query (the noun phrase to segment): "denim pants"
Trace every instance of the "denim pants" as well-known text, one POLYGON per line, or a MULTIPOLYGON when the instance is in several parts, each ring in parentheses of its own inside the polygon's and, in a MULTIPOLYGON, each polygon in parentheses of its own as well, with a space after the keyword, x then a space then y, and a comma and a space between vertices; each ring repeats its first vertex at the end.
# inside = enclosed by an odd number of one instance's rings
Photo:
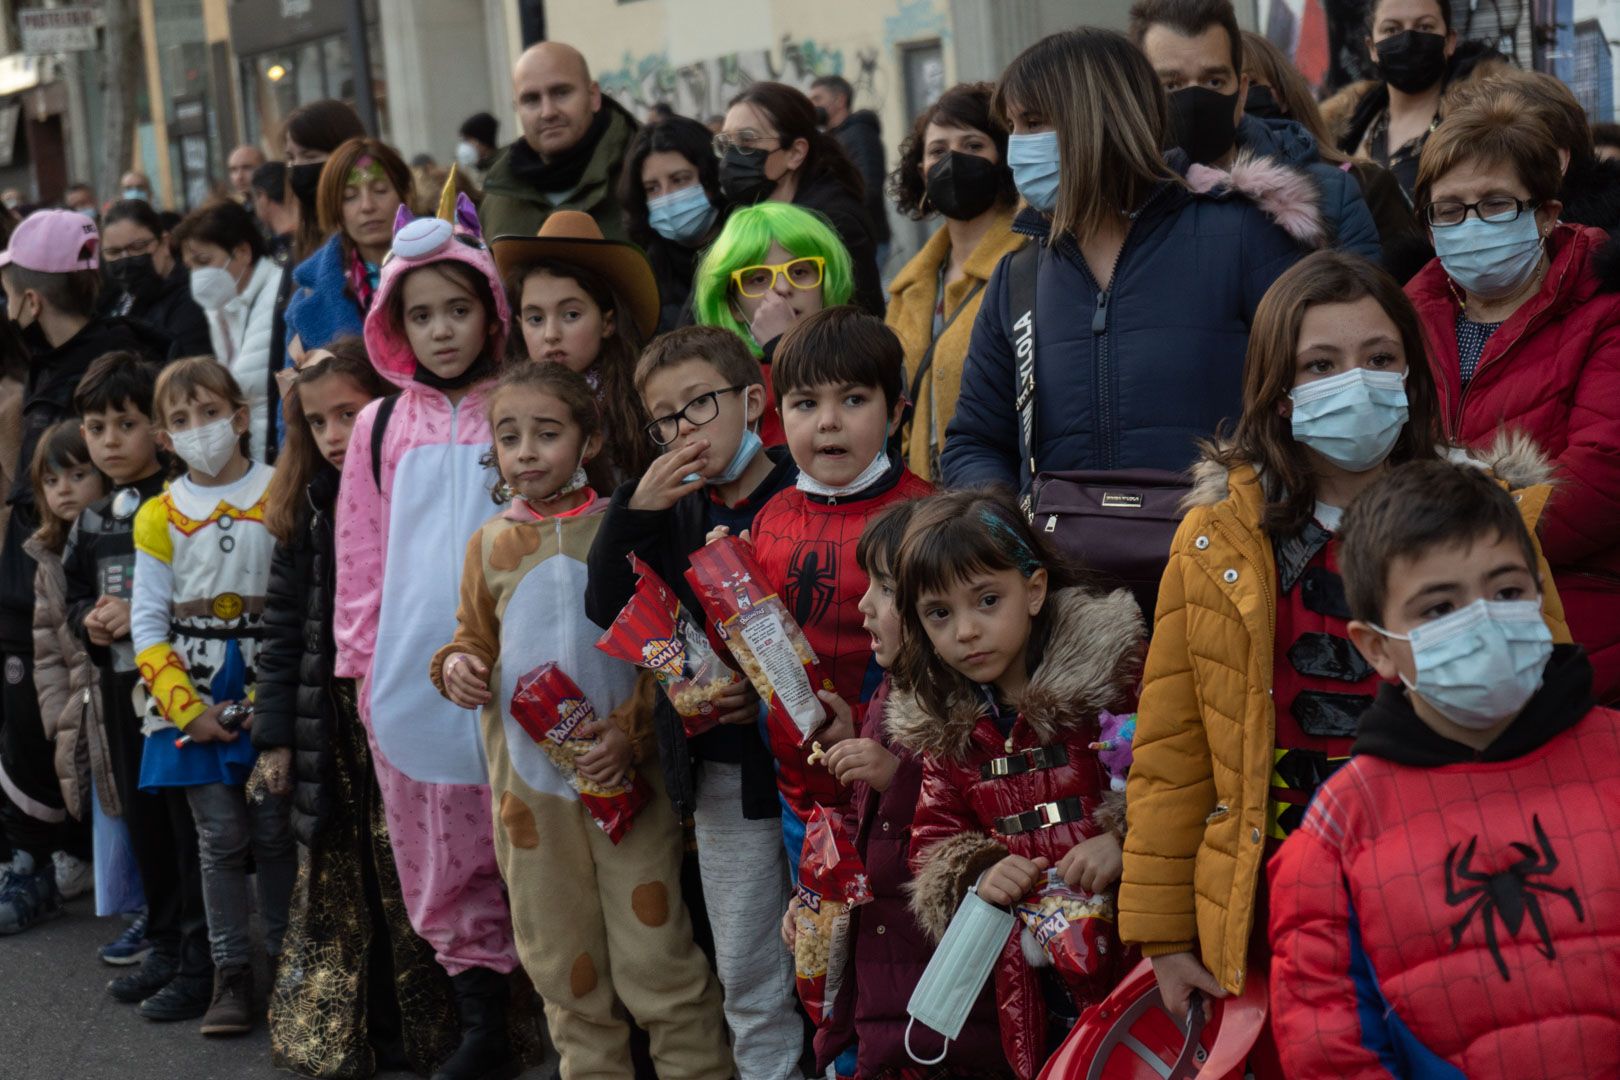
POLYGON ((216 968, 249 964, 251 956, 250 912, 246 868, 250 851, 257 871, 258 908, 265 925, 267 953, 278 956, 287 924, 290 898, 296 875, 296 848, 289 821, 289 798, 268 796, 260 804, 247 801, 243 787, 215 783, 185 788, 196 826, 210 947, 216 968))

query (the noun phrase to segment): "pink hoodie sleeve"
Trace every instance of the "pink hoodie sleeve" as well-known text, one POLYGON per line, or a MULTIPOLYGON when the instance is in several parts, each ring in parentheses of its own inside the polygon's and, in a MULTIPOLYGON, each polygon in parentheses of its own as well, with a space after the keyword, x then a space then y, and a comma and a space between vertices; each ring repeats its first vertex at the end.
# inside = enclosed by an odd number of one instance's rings
POLYGON ((371 435, 378 405, 374 400, 356 417, 343 467, 335 524, 336 579, 333 622, 336 651, 334 673, 337 677, 362 679, 368 675, 375 650, 383 587, 387 525, 387 504, 372 473, 371 435))

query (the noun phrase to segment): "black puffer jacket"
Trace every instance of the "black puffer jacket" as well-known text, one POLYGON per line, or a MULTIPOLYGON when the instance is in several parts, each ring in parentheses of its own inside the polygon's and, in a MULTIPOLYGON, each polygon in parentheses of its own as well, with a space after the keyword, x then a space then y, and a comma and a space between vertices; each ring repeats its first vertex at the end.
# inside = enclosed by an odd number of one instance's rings
POLYGON ((265 633, 256 658, 258 677, 252 733, 254 746, 260 750, 291 747, 294 751, 291 826, 299 842, 312 847, 330 815, 333 765, 332 736, 337 718, 332 691, 334 652, 332 629, 334 585, 334 540, 333 509, 340 474, 324 463, 308 487, 310 511, 291 544, 278 543, 274 551, 264 617, 265 633))

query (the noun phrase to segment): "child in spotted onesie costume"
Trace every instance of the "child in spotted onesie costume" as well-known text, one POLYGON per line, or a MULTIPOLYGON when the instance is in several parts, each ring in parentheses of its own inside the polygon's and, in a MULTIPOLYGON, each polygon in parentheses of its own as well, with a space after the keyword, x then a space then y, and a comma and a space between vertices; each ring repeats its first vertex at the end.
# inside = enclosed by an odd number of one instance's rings
POLYGON ((482 708, 482 729, 496 817, 495 848, 510 894, 519 955, 542 997, 565 1077, 630 1077, 629 1031, 616 997, 650 1035, 652 1061, 663 1080, 726 1079, 735 1072, 722 1027, 718 986, 698 946, 680 893, 681 827, 666 793, 652 737, 650 677, 637 694, 638 670, 594 648, 600 629, 583 614, 587 556, 608 505, 591 490, 583 467, 603 448, 595 400, 587 380, 560 364, 524 364, 506 373, 489 401, 498 464, 514 503, 479 529, 467 548, 455 638, 436 653, 430 670, 434 683, 457 705, 482 708), (604 792, 623 788, 627 776, 638 776, 653 790, 617 842, 588 813, 577 792, 514 717, 510 705, 520 678, 551 662, 583 691, 597 715, 581 732, 598 744, 576 760, 580 781, 604 792))
POLYGON ((505 341, 510 315, 505 293, 469 202, 463 195, 436 218, 416 219, 402 209, 364 330, 370 361, 400 392, 368 404, 355 421, 342 475, 336 518, 335 676, 360 680, 359 713, 367 728, 409 919, 451 977, 463 1030, 462 1045, 436 1076, 452 1078, 517 1075, 505 1022, 508 974, 518 966, 507 902, 495 856, 487 772, 475 713, 444 703, 424 677, 426 661, 454 629, 459 573, 452 552, 461 551, 490 511, 494 474, 480 461, 490 442, 486 399, 505 341))

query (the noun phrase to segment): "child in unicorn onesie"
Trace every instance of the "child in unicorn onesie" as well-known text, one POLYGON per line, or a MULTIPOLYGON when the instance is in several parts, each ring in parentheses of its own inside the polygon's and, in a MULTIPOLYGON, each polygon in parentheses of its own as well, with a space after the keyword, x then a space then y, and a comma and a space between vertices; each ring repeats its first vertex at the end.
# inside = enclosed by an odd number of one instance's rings
POLYGON ((519 1069, 506 1028, 507 977, 517 965, 509 912, 495 855, 487 774, 477 711, 458 708, 439 696, 425 675, 427 660, 455 631, 461 567, 456 556, 491 512, 494 472, 479 461, 491 442, 486 404, 511 319, 507 299, 470 202, 462 195, 452 211, 446 195, 437 218, 415 219, 402 207, 365 326, 366 347, 376 370, 400 388, 398 394, 373 401, 357 415, 343 468, 336 520, 335 674, 360 680, 359 713, 367 728, 410 923, 452 978, 463 1042, 434 1080, 517 1076, 519 1069))

